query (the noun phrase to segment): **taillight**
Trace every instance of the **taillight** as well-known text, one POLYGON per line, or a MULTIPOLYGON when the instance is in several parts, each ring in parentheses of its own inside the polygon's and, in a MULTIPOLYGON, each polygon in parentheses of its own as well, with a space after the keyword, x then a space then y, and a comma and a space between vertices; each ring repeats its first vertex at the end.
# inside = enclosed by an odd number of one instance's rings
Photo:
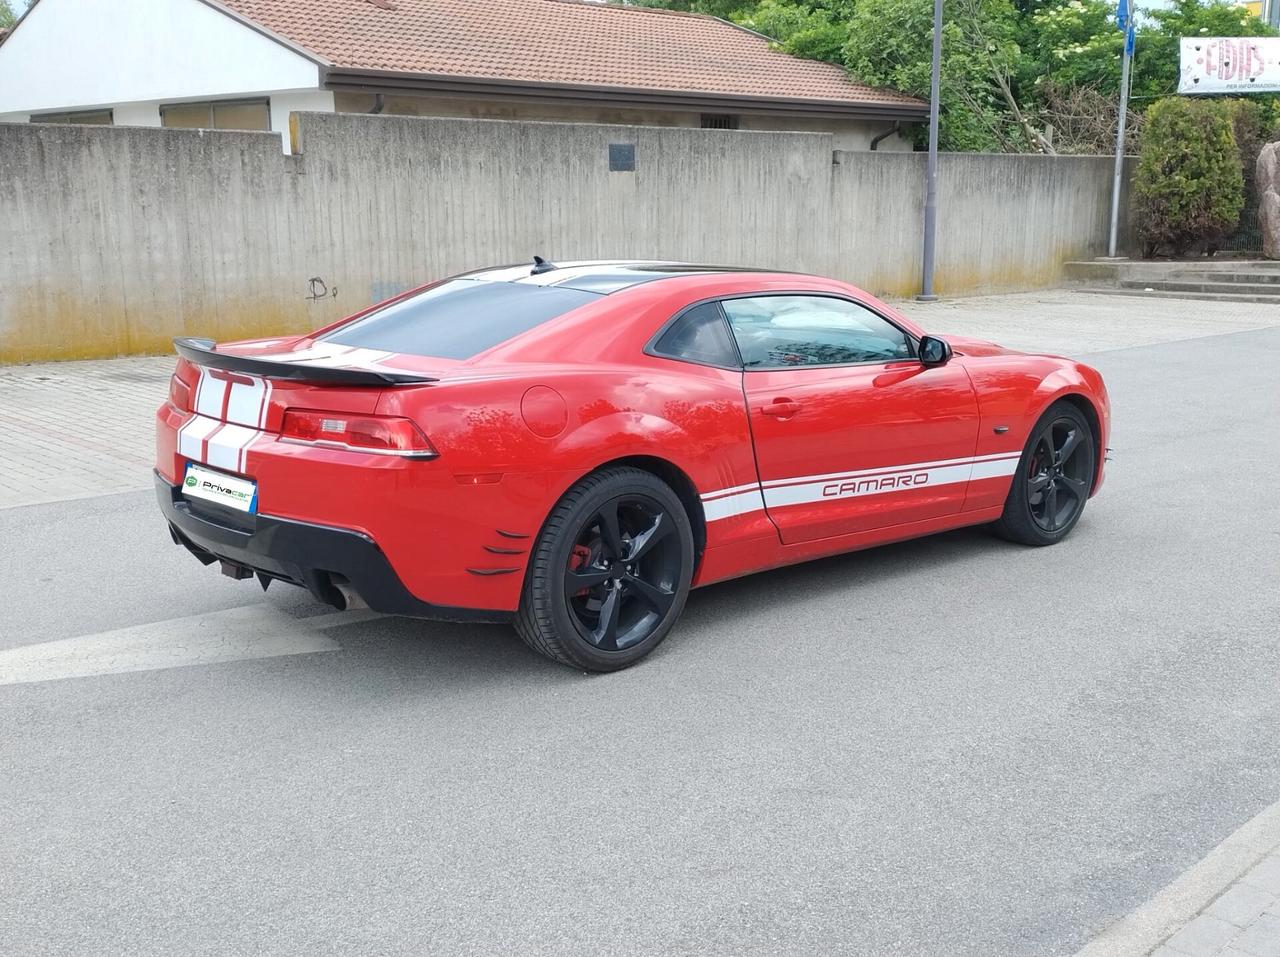
POLYGON ((281 431, 281 438, 290 441, 347 449, 364 452, 418 458, 434 458, 438 453, 427 438, 413 421, 403 417, 359 415, 337 412, 297 409, 287 409, 284 415, 281 431))
POLYGON ((191 399, 191 391, 189 386, 175 374, 171 376, 169 384, 169 400, 178 410, 187 411, 192 410, 191 399))

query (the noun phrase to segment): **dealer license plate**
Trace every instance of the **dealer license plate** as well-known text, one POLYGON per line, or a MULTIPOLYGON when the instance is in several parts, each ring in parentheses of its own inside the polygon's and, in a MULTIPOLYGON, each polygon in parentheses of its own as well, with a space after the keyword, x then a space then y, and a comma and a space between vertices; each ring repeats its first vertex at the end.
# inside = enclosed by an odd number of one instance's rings
POLYGON ((183 494, 188 497, 201 499, 251 514, 256 513, 257 501, 257 489, 254 481, 209 469, 189 462, 183 481, 183 494))

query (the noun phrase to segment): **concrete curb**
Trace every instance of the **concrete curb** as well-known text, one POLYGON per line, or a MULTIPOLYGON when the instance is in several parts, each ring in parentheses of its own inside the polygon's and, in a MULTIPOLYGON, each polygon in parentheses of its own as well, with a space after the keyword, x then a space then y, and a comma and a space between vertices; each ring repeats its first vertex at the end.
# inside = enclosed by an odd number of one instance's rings
POLYGON ((1150 900, 1106 929, 1077 952, 1075 957, 1141 957, 1148 954, 1210 904, 1253 866, 1280 844, 1280 801, 1264 810, 1229 836, 1203 859, 1181 875, 1150 900))

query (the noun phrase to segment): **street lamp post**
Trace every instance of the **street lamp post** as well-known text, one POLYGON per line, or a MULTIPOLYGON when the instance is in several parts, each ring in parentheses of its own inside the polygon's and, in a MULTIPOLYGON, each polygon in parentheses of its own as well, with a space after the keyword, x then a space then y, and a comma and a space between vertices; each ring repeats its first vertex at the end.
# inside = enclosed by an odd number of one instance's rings
POLYGON ((937 152, 938 140, 943 0, 934 0, 934 11, 929 136, 929 146, 926 173, 926 195, 925 199, 922 292, 917 298, 921 301, 934 301, 938 298, 934 293, 934 273, 937 211, 937 152))
POLYGON ((1117 17, 1120 27, 1124 32, 1124 39, 1118 115, 1118 124, 1111 205, 1108 257, 1115 258, 1117 254, 1119 207, 1122 185, 1128 98, 1131 66, 1135 35, 1133 17, 1132 0, 1118 0, 1117 17))

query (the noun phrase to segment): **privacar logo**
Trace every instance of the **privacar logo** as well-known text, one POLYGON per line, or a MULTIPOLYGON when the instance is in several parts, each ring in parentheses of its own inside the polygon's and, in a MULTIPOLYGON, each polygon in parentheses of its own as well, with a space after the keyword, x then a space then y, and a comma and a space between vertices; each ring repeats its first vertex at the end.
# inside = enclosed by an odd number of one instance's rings
POLYGON ((197 485, 197 480, 195 476, 188 475, 185 480, 186 487, 193 487, 197 485))

